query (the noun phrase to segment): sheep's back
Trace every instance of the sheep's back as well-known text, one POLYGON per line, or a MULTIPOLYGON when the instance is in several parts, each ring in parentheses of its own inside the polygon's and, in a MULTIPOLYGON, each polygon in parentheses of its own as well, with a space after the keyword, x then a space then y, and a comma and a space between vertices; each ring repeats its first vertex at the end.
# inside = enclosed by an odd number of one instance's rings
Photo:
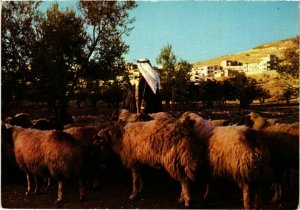
POLYGON ((42 174, 50 172, 54 178, 63 176, 66 177, 70 176, 72 174, 78 175, 81 171, 82 163, 81 151, 73 137, 61 131, 51 130, 53 131, 42 131, 34 129, 24 129, 16 132, 13 137, 14 139, 14 149, 17 162, 21 169, 25 170, 29 170, 33 173, 38 174, 42 174))
POLYGON ((293 124, 278 124, 270 126, 263 130, 262 133, 264 137, 264 140, 269 149, 271 157, 271 165, 277 165, 281 167, 286 167, 299 168, 299 126, 298 122, 293 124))
POLYGON ((182 176, 183 171, 179 170, 185 170, 184 167, 193 174, 196 169, 196 160, 198 156, 196 157, 189 134, 187 130, 183 128, 180 124, 173 121, 168 121, 164 122, 157 120, 152 120, 154 121, 144 122, 128 123, 124 128, 124 132, 122 142, 122 147, 120 154, 123 163, 128 167, 132 167, 134 164, 139 163, 146 164, 154 167, 157 166, 163 166, 170 174, 173 178, 177 179, 182 176), (180 169, 180 164, 184 168, 180 169))
POLYGON ((239 183, 242 182, 248 182, 256 178, 261 175, 263 169, 267 163, 268 159, 268 153, 264 146, 258 139, 255 131, 248 128, 244 126, 228 126, 226 127, 216 127, 213 131, 210 141, 209 148, 209 157, 213 173, 215 176, 219 176, 226 175, 232 178, 239 183))

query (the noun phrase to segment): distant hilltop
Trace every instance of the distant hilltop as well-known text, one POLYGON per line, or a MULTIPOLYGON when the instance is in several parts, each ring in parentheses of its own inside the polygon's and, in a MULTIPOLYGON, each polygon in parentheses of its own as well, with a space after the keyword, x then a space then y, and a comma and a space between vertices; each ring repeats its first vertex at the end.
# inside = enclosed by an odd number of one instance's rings
POLYGON ((298 39, 295 37, 289 39, 283 40, 277 42, 267 43, 256 47, 246 51, 234 54, 226 55, 207 60, 193 63, 193 68, 198 68, 202 66, 207 66, 220 65, 222 61, 227 60, 232 60, 240 62, 245 64, 246 63, 250 64, 253 63, 259 63, 262 58, 272 54, 276 55, 279 58, 283 58, 283 52, 294 44, 293 40, 298 39))

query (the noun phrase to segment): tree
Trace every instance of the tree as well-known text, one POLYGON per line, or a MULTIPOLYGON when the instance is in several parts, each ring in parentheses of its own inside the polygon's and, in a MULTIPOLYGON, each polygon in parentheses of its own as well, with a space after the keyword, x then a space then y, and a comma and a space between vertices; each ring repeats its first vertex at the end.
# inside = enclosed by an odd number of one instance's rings
POLYGON ((281 59, 278 66, 277 72, 283 76, 288 77, 286 78, 291 77, 297 79, 299 78, 299 37, 292 39, 292 43, 284 52, 284 59, 281 59))
POLYGON ((119 75, 125 68, 125 64, 123 56, 128 50, 128 47, 121 38, 124 36, 128 36, 132 28, 129 26, 136 20, 129 17, 129 10, 133 9, 138 5, 133 1, 79 1, 79 7, 80 11, 83 15, 84 24, 91 32, 87 34, 88 41, 85 47, 85 58, 81 64, 79 69, 74 76, 71 88, 70 94, 72 94, 78 79, 84 74, 88 77, 92 77, 95 79, 100 79, 107 80, 111 79, 115 80, 116 75, 119 75))
POLYGON ((261 105, 263 105, 265 101, 265 99, 267 99, 271 97, 270 92, 269 90, 266 90, 259 86, 257 86, 256 93, 257 96, 256 97, 259 101, 261 105))
POLYGON ((245 76, 246 75, 240 73, 234 77, 229 79, 229 80, 231 84, 234 89, 235 94, 237 101, 238 99, 240 104, 239 104, 241 108, 248 108, 249 106, 257 96, 257 83, 255 79, 249 78, 245 76))
POLYGON ((96 96, 100 79, 106 81, 112 79, 122 71, 124 62, 123 55, 128 49, 128 47, 121 38, 132 30, 127 26, 135 20, 128 17, 128 11, 136 6, 135 2, 103 1, 80 1, 79 4, 80 15, 76 15, 75 11, 71 9, 67 9, 62 11, 58 9, 58 3, 53 4, 51 8, 47 10, 46 16, 42 18, 38 25, 38 42, 35 46, 35 50, 34 69, 37 76, 35 81, 38 88, 42 88, 47 96, 50 105, 53 106, 57 117, 63 119, 66 113, 68 101, 73 97, 74 91, 81 92, 80 81, 84 80, 92 84, 87 86, 93 86, 96 96), (58 101, 58 110, 56 110, 56 101, 58 101))
POLYGON ((175 65, 174 78, 173 80, 175 85, 173 89, 174 89, 175 95, 174 97, 175 101, 179 103, 179 105, 188 101, 190 97, 189 88, 188 89, 190 82, 190 77, 189 72, 191 71, 192 65, 188 62, 185 60, 181 60, 175 65))
POLYGON ((204 81, 201 83, 200 84, 200 91, 201 99, 204 103, 206 107, 211 108, 213 107, 214 101, 216 101, 221 97, 219 96, 220 90, 220 82, 218 82, 215 80, 211 80, 207 79, 209 80, 204 81))
POLYGON ((292 39, 292 43, 284 52, 284 59, 279 60, 279 63, 277 71, 280 75, 280 80, 278 81, 282 81, 284 82, 283 86, 284 92, 282 93, 282 97, 289 103, 290 98, 293 96, 298 96, 299 92, 299 37, 292 39))
POLYGON ((174 105, 175 99, 175 91, 174 89, 176 85, 174 82, 175 78, 175 73, 176 57, 172 50, 172 45, 168 44, 164 47, 163 47, 159 55, 156 59, 157 64, 161 65, 162 67, 160 70, 161 81, 162 91, 162 97, 166 102, 166 103, 169 108, 169 103, 171 100, 174 105))
POLYGON ((39 18, 40 13, 36 10, 40 2, 24 1, 16 2, 18 1, 6 1, 2 3, 2 12, 1 16, 2 20, 1 31, 1 52, 2 96, 2 104, 3 110, 7 110, 10 106, 9 106, 13 99, 18 99, 24 94, 24 90, 28 89, 28 81, 32 80, 30 72, 33 54, 32 51, 32 47, 35 42, 35 25, 39 18))
POLYGON ((47 15, 41 19, 38 25, 38 39, 35 46, 35 55, 33 61, 33 70, 36 76, 36 88, 42 89, 44 93, 48 96, 48 104, 53 106, 56 116, 60 119, 64 119, 67 109, 67 101, 68 103, 67 95, 69 90, 68 86, 79 66, 84 61, 84 47, 87 41, 86 34, 83 25, 83 21, 80 17, 76 17, 75 11, 71 9, 67 9, 63 11, 59 11, 57 2, 51 8, 47 10, 47 15), (58 102, 58 111, 56 108, 56 99, 58 102))

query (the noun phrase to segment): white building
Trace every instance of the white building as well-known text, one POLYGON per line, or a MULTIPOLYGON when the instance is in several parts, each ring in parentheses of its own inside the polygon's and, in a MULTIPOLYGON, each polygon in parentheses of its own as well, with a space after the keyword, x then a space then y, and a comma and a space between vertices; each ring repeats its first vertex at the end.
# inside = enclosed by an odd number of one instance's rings
POLYGON ((271 54, 265 57, 261 58, 260 62, 256 63, 252 63, 244 65, 244 72, 247 73, 256 73, 263 72, 271 70, 276 70, 278 65, 278 57, 275 55, 271 54))

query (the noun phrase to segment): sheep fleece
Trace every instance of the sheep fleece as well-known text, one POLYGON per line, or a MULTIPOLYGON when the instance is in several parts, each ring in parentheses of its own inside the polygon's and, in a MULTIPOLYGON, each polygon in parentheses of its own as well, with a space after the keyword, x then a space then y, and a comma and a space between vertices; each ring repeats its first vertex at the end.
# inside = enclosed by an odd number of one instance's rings
POLYGON ((188 130, 182 127, 179 123, 173 122, 165 122, 154 120, 147 122, 142 122, 128 123, 124 128, 124 132, 120 150, 119 153, 123 164, 129 168, 132 168, 137 163, 146 164, 153 167, 162 166, 169 172, 170 176, 176 180, 181 180, 189 178, 189 179, 194 180, 198 161, 197 155, 195 154, 200 152, 200 149, 195 146, 191 140, 191 136, 188 132, 188 130), (198 151, 193 152, 194 150, 198 151))
POLYGON ((50 131, 42 131, 35 129, 31 129, 15 128, 13 133, 14 145, 14 150, 17 162, 20 168, 27 170, 34 174, 45 174, 50 173, 53 178, 66 178, 73 174, 79 176, 82 166, 82 158, 80 149, 78 148, 74 139, 69 135, 63 132, 54 130, 50 131))

